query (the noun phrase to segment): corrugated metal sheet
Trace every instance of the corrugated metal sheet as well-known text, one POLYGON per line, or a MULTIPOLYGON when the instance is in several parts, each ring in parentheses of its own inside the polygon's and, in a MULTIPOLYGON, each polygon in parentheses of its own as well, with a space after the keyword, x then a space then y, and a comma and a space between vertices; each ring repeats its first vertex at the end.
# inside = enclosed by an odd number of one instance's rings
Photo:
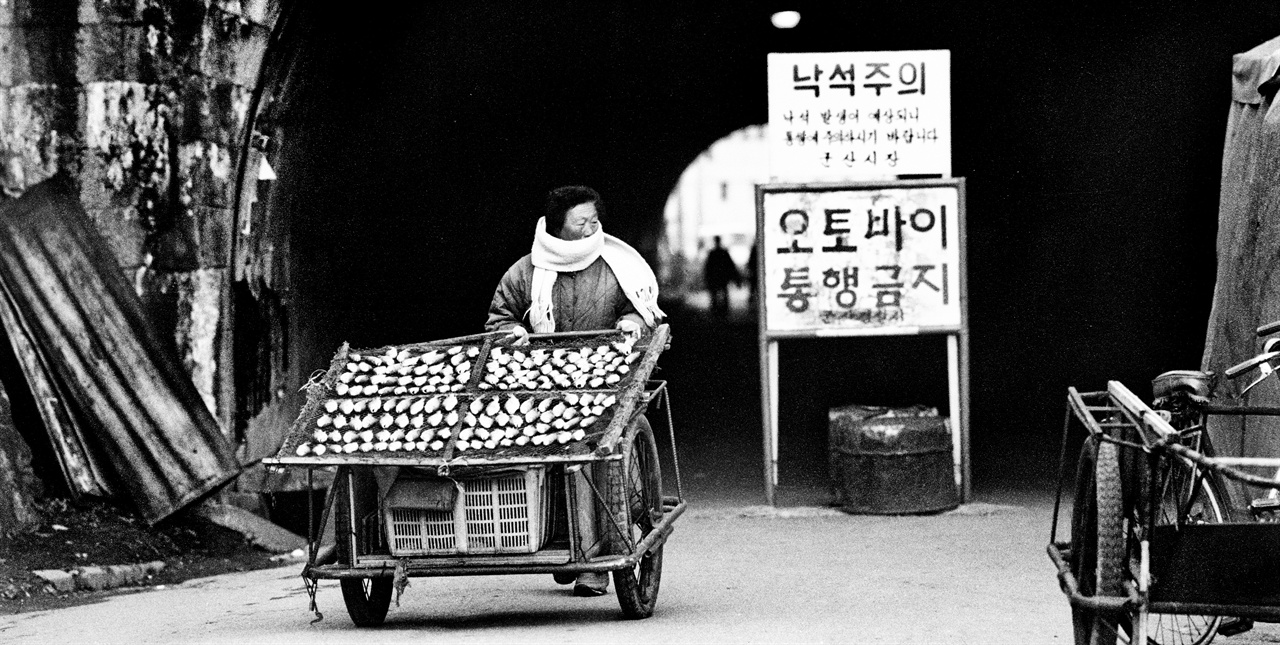
POLYGON ((65 402, 68 398, 61 390, 29 333, 28 328, 20 313, 0 288, 0 322, 4 327, 16 360, 22 372, 52 444, 53 450, 73 498, 78 499, 83 495, 113 497, 113 488, 109 480, 109 471, 91 448, 75 415, 65 402))
POLYGON ((34 187, 19 199, 0 205, 0 285, 46 368, 84 422, 83 432, 94 450, 103 456, 146 520, 157 522, 236 476, 240 470, 233 450, 180 364, 175 348, 157 337, 130 285, 125 281, 105 243, 80 206, 71 181, 61 174, 34 187))

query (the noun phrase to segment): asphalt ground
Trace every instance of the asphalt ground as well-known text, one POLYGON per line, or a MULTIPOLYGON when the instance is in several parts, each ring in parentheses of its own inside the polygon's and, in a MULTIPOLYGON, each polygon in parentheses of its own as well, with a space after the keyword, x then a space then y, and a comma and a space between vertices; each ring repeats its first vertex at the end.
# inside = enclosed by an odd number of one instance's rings
MULTIPOLYGON (((614 597, 576 598, 545 575, 414 578, 382 627, 359 629, 348 619, 337 582, 322 581, 315 598, 324 620, 315 621, 297 563, 278 568, 198 579, 175 586, 104 596, 102 602, 64 609, 0 617, 0 642, 11 643, 533 643, 1072 643, 1070 612, 1045 552, 1053 498, 1041 493, 1011 492, 940 514, 899 516, 855 515, 818 507, 696 506, 680 519, 665 549, 662 583, 654 616, 642 621, 624 620, 614 597)), ((1250 633, 1215 641, 1236 645, 1280 642, 1280 629, 1262 624, 1250 633)))
MULTIPOLYGON (((297 563, 278 568, 199 579, 163 588, 104 595, 98 604, 0 617, 0 643, 346 643, 350 642, 535 643, 1072 643, 1070 610, 1045 551, 1052 517, 1054 480, 1012 469, 1008 476, 975 482, 973 498, 954 511, 928 515, 854 515, 823 505, 823 486, 810 485, 809 504, 779 507, 763 506, 762 458, 754 329, 744 310, 728 321, 701 317, 695 310, 673 313, 673 346, 657 377, 671 379, 677 454, 662 440, 667 493, 676 491, 675 460, 680 459, 680 485, 691 506, 666 545, 661 592, 652 619, 625 621, 613 596, 576 598, 545 575, 415 578, 381 628, 359 630, 347 618, 337 582, 321 582, 316 599, 324 620, 315 621, 297 563)), ((1280 630, 1262 624, 1252 632, 1216 642, 1239 644, 1280 643, 1280 630)))
POLYGON ((340 643, 351 642, 546 643, 633 642, 694 643, 1070 643, 1070 617, 1043 549, 1046 506, 976 503, 945 514, 926 516, 852 516, 833 509, 726 506, 694 508, 680 520, 665 550, 662 586, 654 617, 639 621, 624 620, 614 597, 576 598, 545 575, 414 579, 382 628, 359 631, 347 618, 336 582, 322 582, 316 598, 324 619, 314 624, 297 566, 194 580, 174 587, 108 597, 99 604, 0 618, 0 641, 18 643, 110 642, 115 643, 340 643))

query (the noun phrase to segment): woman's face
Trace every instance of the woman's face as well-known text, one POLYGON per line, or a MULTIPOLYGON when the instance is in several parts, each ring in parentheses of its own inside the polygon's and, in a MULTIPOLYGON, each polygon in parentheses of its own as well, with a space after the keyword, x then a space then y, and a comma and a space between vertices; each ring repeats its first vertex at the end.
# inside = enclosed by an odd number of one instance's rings
POLYGON ((563 225, 557 235, 561 239, 569 241, 578 240, 594 235, 600 226, 595 203, 589 202, 572 207, 566 214, 563 225))

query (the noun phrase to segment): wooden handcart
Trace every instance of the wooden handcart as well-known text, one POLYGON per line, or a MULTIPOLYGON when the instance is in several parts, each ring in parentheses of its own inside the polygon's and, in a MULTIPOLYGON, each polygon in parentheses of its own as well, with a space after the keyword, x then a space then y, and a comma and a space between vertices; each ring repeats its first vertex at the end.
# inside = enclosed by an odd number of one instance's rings
POLYGON ((403 346, 355 350, 342 346, 325 375, 308 386, 308 401, 276 456, 263 461, 271 467, 305 467, 310 483, 315 469, 335 470, 319 523, 313 521, 304 573, 314 609, 317 579, 339 579, 349 617, 359 626, 382 625, 393 597, 411 577, 552 573, 562 583, 583 572, 611 572, 619 604, 627 618, 650 617, 658 594, 664 544, 685 509, 666 382, 650 378, 661 353, 669 344, 669 327, 662 325, 634 342, 615 330, 531 335, 528 346, 512 346, 506 333, 488 333, 403 346), (649 421, 651 417, 666 428, 676 495, 664 495, 658 445, 649 421), (321 561, 320 533, 333 514, 336 560, 321 561), (586 527, 579 519, 595 515, 594 524, 586 527))
POLYGON ((1277 415, 1277 408, 1211 404, 1211 374, 1189 371, 1164 373, 1154 382, 1155 410, 1118 381, 1110 381, 1105 392, 1082 392, 1069 388, 1062 447, 1062 464, 1048 552, 1057 569, 1060 585, 1071 605, 1077 645, 1124 642, 1204 644, 1218 635, 1231 635, 1251 628, 1253 621, 1280 622, 1280 524, 1260 517, 1247 518, 1229 501, 1228 480, 1266 491, 1280 488, 1280 481, 1245 471, 1251 467, 1280 468, 1280 458, 1222 457, 1215 455, 1205 424, 1210 415, 1277 415), (1088 431, 1077 462, 1076 483, 1069 542, 1058 539, 1059 514, 1068 460, 1068 435, 1074 427, 1088 431))

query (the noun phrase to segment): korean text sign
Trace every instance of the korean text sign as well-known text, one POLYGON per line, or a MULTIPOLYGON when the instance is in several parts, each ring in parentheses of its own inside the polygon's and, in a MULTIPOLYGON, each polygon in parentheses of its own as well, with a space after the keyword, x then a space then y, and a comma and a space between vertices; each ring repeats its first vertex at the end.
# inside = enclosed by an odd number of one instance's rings
POLYGON ((962 324, 961 296, 962 270, 962 180, 881 184, 766 186, 758 187, 759 235, 762 259, 764 321, 766 332, 879 333, 924 328, 959 329, 962 324))
POLYGON ((769 161, 771 177, 782 182, 837 181, 892 179, 902 175, 951 175, 950 54, 947 50, 799 53, 772 53, 768 55, 769 161))

